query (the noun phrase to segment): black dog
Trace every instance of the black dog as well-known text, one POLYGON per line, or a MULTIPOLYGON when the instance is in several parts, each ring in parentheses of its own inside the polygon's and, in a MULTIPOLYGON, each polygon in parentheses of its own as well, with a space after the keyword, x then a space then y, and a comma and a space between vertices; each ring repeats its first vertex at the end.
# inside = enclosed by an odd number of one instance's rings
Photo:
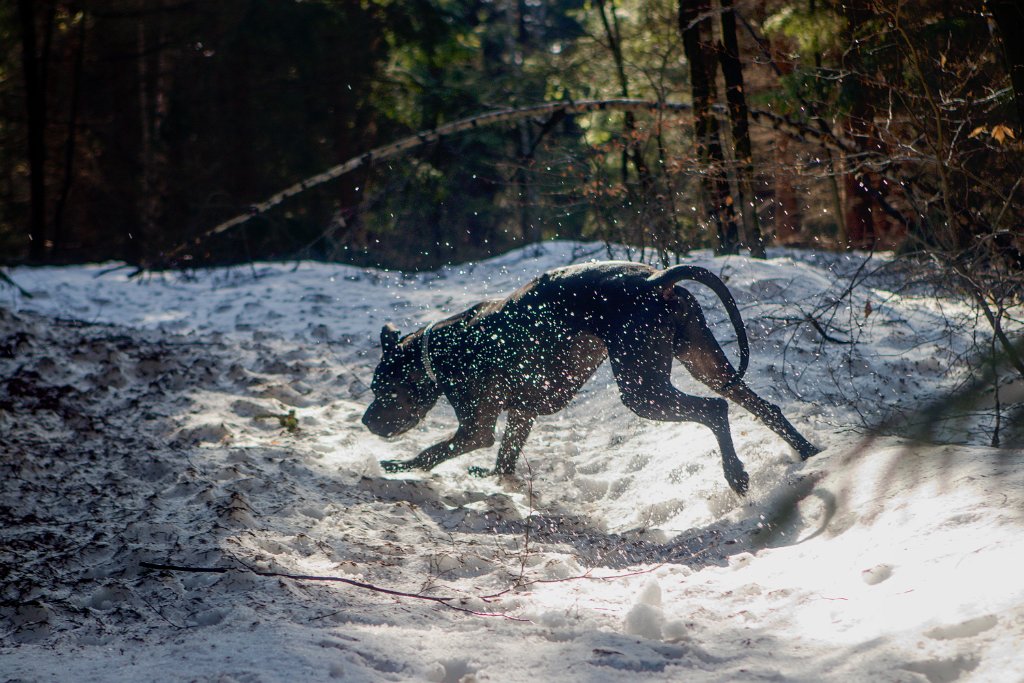
POLYGON ((657 420, 701 422, 714 432, 721 450, 726 481, 738 494, 746 491, 749 478, 736 454, 730 435, 726 400, 682 394, 669 382, 673 356, 685 365, 696 379, 754 414, 806 459, 818 452, 785 418, 778 407, 759 398, 741 379, 749 359, 749 348, 739 311, 726 285, 705 268, 683 265, 660 271, 646 265, 628 262, 607 262, 572 266, 547 272, 502 300, 485 301, 468 310, 403 337, 390 323, 381 330, 382 359, 371 383, 375 398, 361 421, 379 436, 393 436, 409 430, 427 414, 443 391, 453 406, 460 424, 453 437, 426 449, 410 461, 383 461, 385 471, 429 469, 450 458, 493 444, 496 420, 503 410, 509 414, 493 474, 510 474, 537 415, 551 414, 563 409, 608 356, 624 404, 641 417, 657 420), (722 301, 737 332, 740 352, 740 370, 734 370, 707 326, 700 306, 690 292, 674 283, 687 278, 709 286, 722 301))

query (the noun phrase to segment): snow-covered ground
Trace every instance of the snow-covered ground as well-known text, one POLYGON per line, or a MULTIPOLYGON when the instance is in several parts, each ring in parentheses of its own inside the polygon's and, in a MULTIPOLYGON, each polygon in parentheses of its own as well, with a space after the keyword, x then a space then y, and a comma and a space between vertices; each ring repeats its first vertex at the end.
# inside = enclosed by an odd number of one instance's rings
MULTIPOLYGON (((466 469, 491 464, 497 447, 452 460, 428 474, 384 475, 378 460, 410 456, 448 434, 456 423, 450 407, 440 404, 416 430, 392 440, 378 439, 360 425, 384 322, 408 331, 487 297, 505 294, 547 268, 606 255, 602 246, 554 243, 475 264, 412 276, 329 264, 273 264, 128 279, 126 271, 102 266, 13 270, 10 274, 33 298, 0 287, 0 680, 481 681, 721 680, 1024 681, 1024 505, 1024 451, 971 445, 913 445, 894 435, 865 440, 862 424, 905 413, 959 381, 949 363, 967 350, 975 333, 965 308, 876 277, 844 293, 862 258, 777 250, 767 262, 698 254, 692 259, 725 277, 743 310, 753 347, 747 381, 825 451, 804 464, 774 434, 733 406, 733 438, 752 478, 745 499, 727 488, 712 435, 700 425, 645 422, 621 406, 609 370, 604 367, 566 411, 537 421, 514 483, 471 478, 466 469), (201 573, 146 568, 142 563, 227 570, 201 573), (285 428, 292 409, 299 429, 285 428)), ((714 296, 692 284, 728 353, 736 357, 731 328, 714 296)), ((707 393, 677 369, 676 385, 692 393, 707 393)))

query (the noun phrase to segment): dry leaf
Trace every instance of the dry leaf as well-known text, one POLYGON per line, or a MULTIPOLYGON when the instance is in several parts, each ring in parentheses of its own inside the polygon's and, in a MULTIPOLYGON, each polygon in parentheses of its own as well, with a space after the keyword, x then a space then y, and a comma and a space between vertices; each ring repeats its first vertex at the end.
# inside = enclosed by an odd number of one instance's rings
POLYGON ((1015 136, 1013 130, 1005 124, 998 124, 992 128, 991 134, 994 139, 1001 144, 1003 143, 1006 138, 1015 139, 1015 136))
POLYGON ((982 134, 987 132, 986 126, 980 126, 971 131, 968 137, 973 138, 977 137, 982 134))

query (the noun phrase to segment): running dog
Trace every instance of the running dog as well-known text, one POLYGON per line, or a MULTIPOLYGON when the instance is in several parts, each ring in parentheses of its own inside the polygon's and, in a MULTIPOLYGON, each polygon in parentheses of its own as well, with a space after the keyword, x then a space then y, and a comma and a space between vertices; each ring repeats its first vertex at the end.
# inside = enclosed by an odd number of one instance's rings
POLYGON ((749 360, 749 345, 736 302, 722 280, 705 268, 681 264, 661 271, 644 264, 614 261, 576 265, 549 271, 501 300, 490 300, 402 337, 396 327, 388 323, 381 332, 382 357, 370 386, 375 397, 361 420, 372 433, 386 437, 398 435, 417 425, 444 392, 454 409, 460 425, 454 435, 406 461, 382 461, 385 471, 428 470, 448 459, 494 444, 496 419, 507 410, 507 423, 493 471, 475 469, 474 474, 511 474, 536 417, 555 413, 564 408, 607 357, 610 361, 623 403, 638 416, 654 420, 700 422, 713 431, 721 451, 725 479, 735 492, 745 494, 750 479, 735 451, 730 434, 727 400, 686 395, 670 384, 672 358, 679 360, 697 380, 755 415, 806 459, 820 451, 799 433, 776 406, 758 397, 742 380, 749 360), (676 283, 687 279, 709 286, 721 300, 737 333, 740 357, 739 370, 734 369, 708 327, 701 307, 691 293, 676 283))

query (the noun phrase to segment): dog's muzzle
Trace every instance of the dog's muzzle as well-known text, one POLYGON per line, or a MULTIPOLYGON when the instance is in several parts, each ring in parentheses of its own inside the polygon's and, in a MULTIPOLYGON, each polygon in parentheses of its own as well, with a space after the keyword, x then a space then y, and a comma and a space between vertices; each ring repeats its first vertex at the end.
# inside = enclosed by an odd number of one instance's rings
POLYGON ((404 433, 413 427, 419 421, 415 417, 395 418, 382 414, 381 408, 372 402, 362 417, 362 422, 371 433, 383 437, 391 437, 404 433))

